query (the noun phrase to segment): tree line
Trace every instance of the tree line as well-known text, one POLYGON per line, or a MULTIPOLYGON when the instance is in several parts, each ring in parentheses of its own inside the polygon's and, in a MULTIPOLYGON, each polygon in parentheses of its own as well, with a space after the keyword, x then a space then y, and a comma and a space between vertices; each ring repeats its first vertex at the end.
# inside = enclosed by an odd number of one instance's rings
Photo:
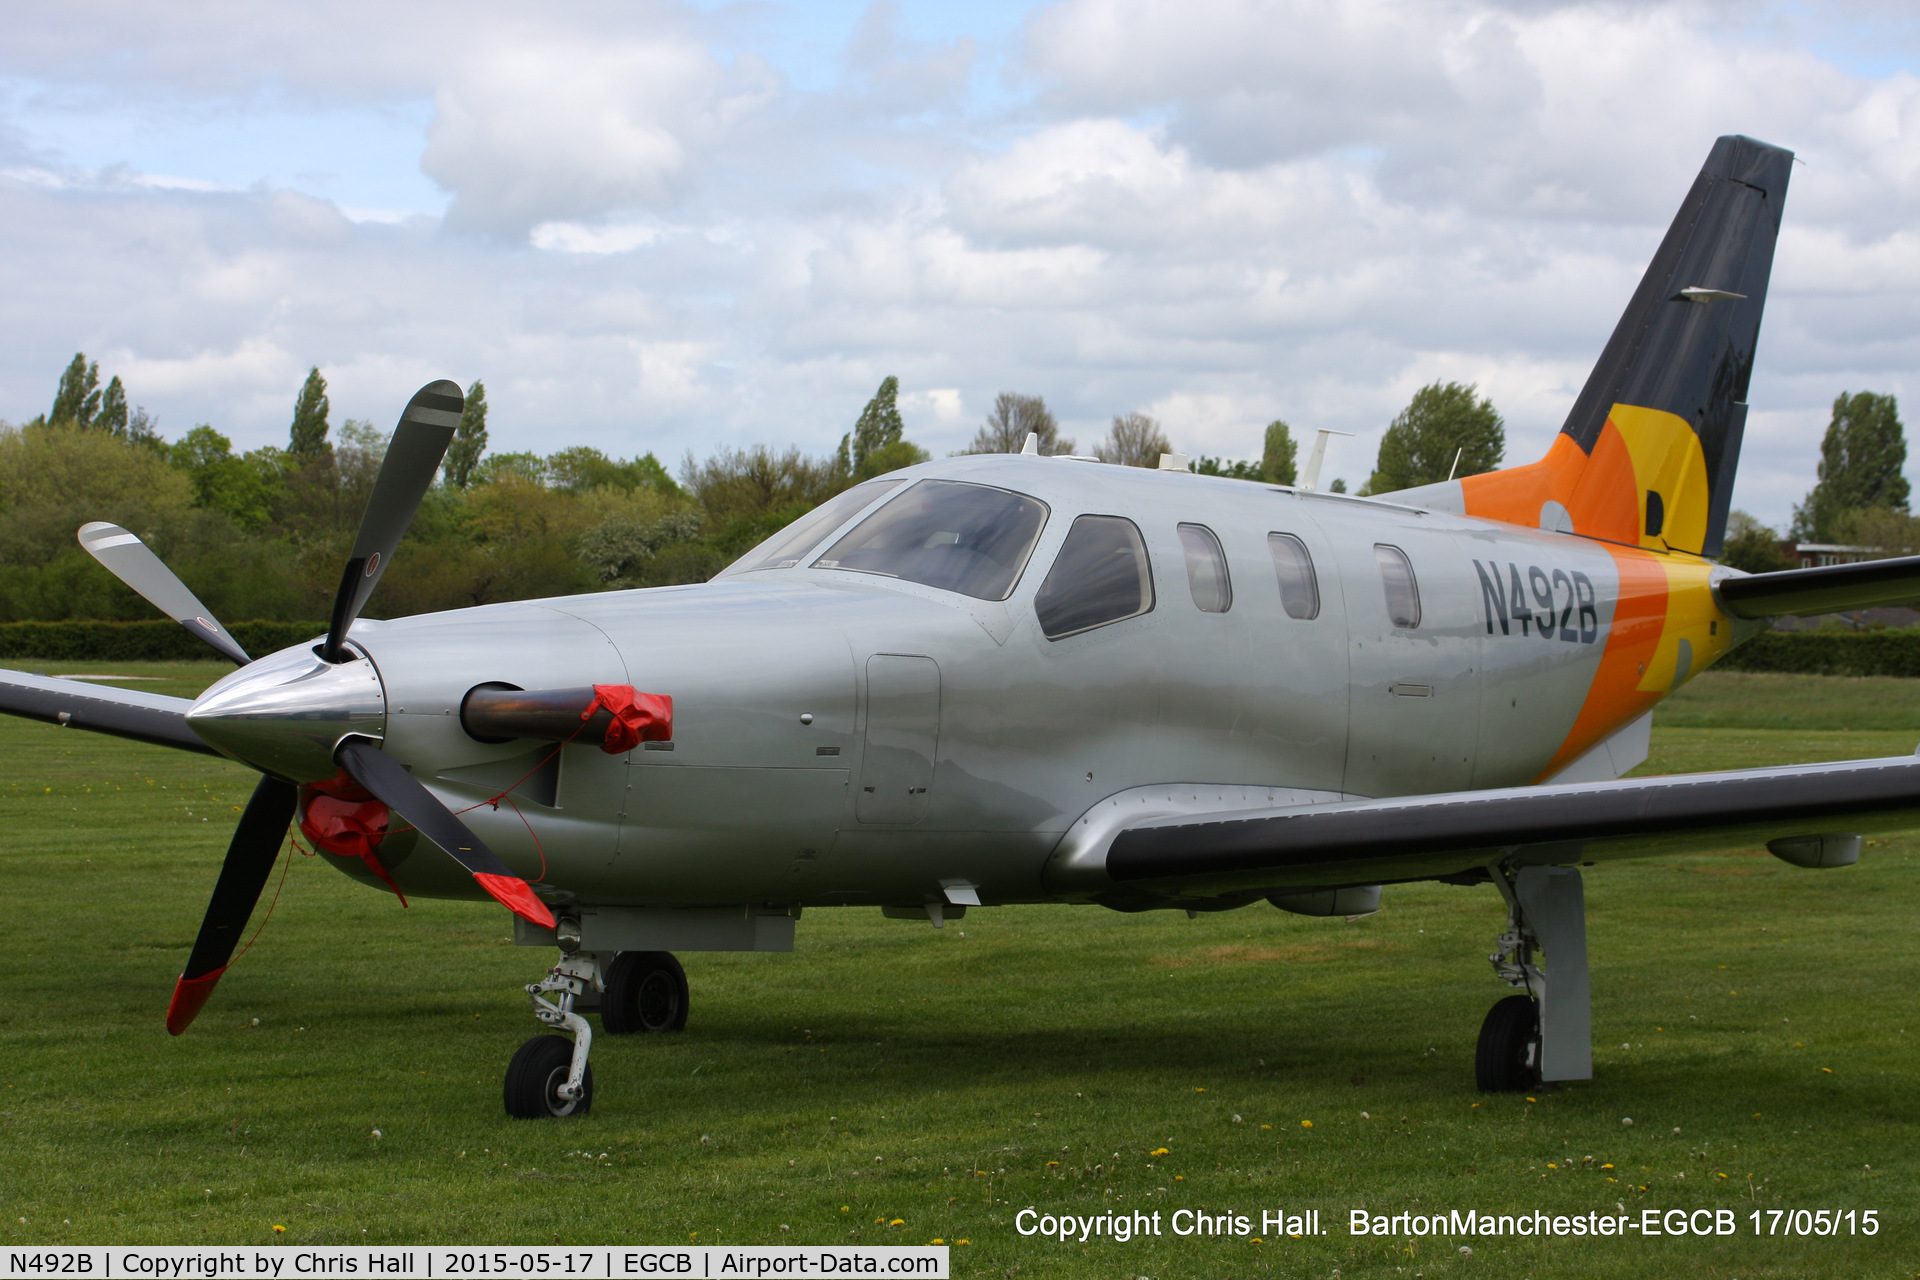
MULTIPOLYGON (((98 364, 78 353, 58 378, 51 410, 18 427, 0 422, 0 621, 142 618, 151 611, 78 548, 73 531, 87 520, 108 519, 138 532, 215 612, 227 620, 309 620, 323 617, 386 447, 388 434, 359 418, 333 423, 326 379, 313 367, 294 396, 286 444, 237 452, 228 436, 202 422, 170 442, 115 375, 102 385, 98 364)), ((757 542, 851 484, 929 459, 928 451, 906 437, 896 377, 883 381, 831 455, 811 456, 796 447, 723 447, 702 460, 689 451, 674 474, 652 452, 621 459, 584 445, 549 452, 489 452, 486 387, 476 379, 441 473, 411 527, 408 552, 385 574, 375 609, 395 617, 529 597, 704 581, 757 542)), ((1904 440, 1892 397, 1861 393, 1836 400, 1815 488, 1795 518, 1811 535, 1903 547, 1920 544, 1908 527, 1904 440)), ((1419 389, 1388 427, 1362 493, 1383 493, 1496 469, 1504 462, 1504 423, 1490 401, 1468 383, 1436 382, 1419 389)), ((1042 396, 1002 391, 963 453, 1018 452, 1032 434, 1043 455, 1075 454, 1042 396)), ((1257 458, 1199 457, 1201 473, 1287 486, 1298 482, 1298 445, 1287 421, 1267 424, 1257 458)), ((1161 422, 1138 411, 1116 415, 1089 455, 1111 464, 1154 468, 1174 448, 1161 422)), ((1726 557, 1743 568, 1780 553, 1772 531, 1735 512, 1726 557)))

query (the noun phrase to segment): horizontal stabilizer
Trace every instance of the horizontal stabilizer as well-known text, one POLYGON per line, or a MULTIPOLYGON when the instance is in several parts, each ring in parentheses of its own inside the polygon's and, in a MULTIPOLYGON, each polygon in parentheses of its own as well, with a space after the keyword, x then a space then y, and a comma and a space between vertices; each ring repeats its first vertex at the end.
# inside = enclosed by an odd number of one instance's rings
POLYGON ((1906 756, 1823 764, 1367 800, 1152 820, 1117 833, 1106 854, 1104 873, 1118 885, 1189 895, 1439 878, 1500 862, 1558 864, 1763 845, 1773 839, 1818 833, 1898 830, 1920 826, 1920 757, 1906 756))
POLYGON ((1920 599, 1920 556, 1896 558, 1782 571, 1725 579, 1715 585, 1723 610, 1735 616, 1749 619, 1776 616, 1814 616, 1843 611, 1907 604, 1920 599))
POLYGON ((218 754, 187 727, 186 714, 193 704, 191 700, 137 691, 103 687, 55 677, 36 676, 16 671, 0 671, 0 712, 204 754, 218 754))

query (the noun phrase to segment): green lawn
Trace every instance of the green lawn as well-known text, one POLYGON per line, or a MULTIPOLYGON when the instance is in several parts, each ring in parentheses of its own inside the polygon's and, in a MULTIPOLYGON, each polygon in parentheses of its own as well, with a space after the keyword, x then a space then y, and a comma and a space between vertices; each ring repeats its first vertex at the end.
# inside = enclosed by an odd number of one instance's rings
MULTIPOLYGON (((1809 873, 1754 852, 1600 868, 1588 875, 1597 1078, 1526 1098, 1475 1095, 1471 1055, 1480 1018, 1505 991, 1484 959, 1503 920, 1492 888, 1389 887, 1381 914, 1356 924, 1298 918, 1261 906, 1200 919, 1077 908, 991 908, 940 931, 859 910, 809 912, 794 955, 687 955, 694 1013, 683 1036, 597 1042, 595 1113, 580 1122, 510 1122, 500 1110, 499 1077, 512 1050, 536 1029, 522 992, 546 954, 509 946, 498 908, 418 901, 409 909, 296 856, 267 929, 186 1037, 168 1038, 161 1018, 252 775, 236 765, 0 718, 0 865, 15 905, 0 941, 0 970, 18 981, 0 1010, 0 1221, 7 1242, 267 1243, 282 1223, 286 1242, 954 1242, 958 1276, 1651 1276, 1912 1276, 1920 1272, 1918 856, 1908 838, 1873 845, 1857 868, 1809 873), (1349 1239, 1346 1211, 1585 1211, 1732 1207, 1744 1232, 1733 1239, 1473 1242, 1349 1239), (1321 1209, 1331 1234, 1309 1241, 1175 1238, 1065 1246, 1016 1236, 1012 1215, 1027 1204, 1045 1211, 1321 1209), (1753 1240, 1745 1215, 1756 1208, 1877 1209, 1885 1226, 1872 1238, 1753 1240)), ((1920 737, 1920 682, 1706 675, 1656 719, 1653 770, 1710 768, 1911 751, 1920 737)), ((188 693, 225 667, 114 664, 143 688, 188 693)))

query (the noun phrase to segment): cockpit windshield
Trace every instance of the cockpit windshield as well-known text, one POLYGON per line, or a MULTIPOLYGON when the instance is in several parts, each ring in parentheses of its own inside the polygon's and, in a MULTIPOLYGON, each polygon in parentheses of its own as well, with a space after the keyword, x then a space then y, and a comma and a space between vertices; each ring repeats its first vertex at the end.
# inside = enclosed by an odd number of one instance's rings
POLYGON ((813 563, 815 567, 879 574, 987 600, 1005 600, 1011 593, 1047 519, 1048 507, 1036 499, 1001 488, 946 480, 923 480, 859 523, 813 563))
POLYGON ((723 577, 755 570, 792 567, 825 536, 858 512, 904 482, 898 479, 880 479, 863 483, 834 497, 774 534, 716 576, 723 577))

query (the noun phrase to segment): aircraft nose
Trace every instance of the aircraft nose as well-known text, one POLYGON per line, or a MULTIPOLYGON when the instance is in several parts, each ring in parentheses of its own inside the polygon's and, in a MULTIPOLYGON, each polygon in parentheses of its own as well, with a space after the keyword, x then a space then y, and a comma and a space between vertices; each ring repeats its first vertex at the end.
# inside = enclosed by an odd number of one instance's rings
POLYGON ((364 655, 356 651, 349 662, 325 663, 311 647, 302 645, 273 654, 227 676, 204 692, 186 716, 189 727, 216 750, 252 767, 297 782, 317 782, 336 776, 335 749, 346 736, 385 737, 386 697, 377 669, 364 655))

